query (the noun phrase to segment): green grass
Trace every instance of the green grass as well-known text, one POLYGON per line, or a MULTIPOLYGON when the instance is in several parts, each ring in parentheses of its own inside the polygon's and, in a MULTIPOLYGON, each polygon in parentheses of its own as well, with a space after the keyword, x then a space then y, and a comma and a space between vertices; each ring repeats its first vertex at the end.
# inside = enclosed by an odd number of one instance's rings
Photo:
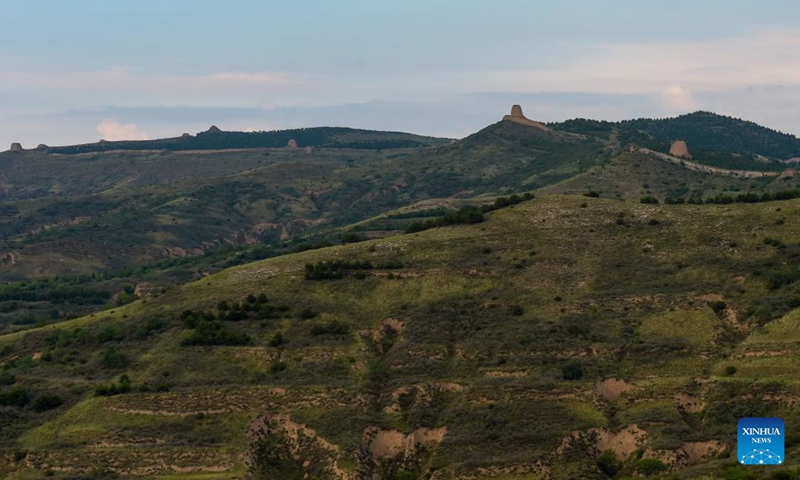
MULTIPOLYGON (((42 415, 24 407, 9 425, 14 428, 2 447, 30 452, 67 466, 100 441, 126 441, 138 445, 128 454, 113 449, 106 454, 137 465, 154 444, 193 452, 192 466, 227 458, 233 476, 245 471, 248 423, 263 414, 284 414, 338 448, 342 464, 356 469, 365 429, 370 426, 410 433, 418 428, 448 428, 444 442, 431 450, 424 466, 456 475, 491 467, 506 468, 538 461, 550 466, 569 454, 569 469, 553 470, 563 479, 595 469, 588 445, 553 453, 574 433, 602 427, 615 432, 634 423, 647 431, 649 448, 678 449, 685 441, 728 440, 732 416, 748 413, 788 415, 786 399, 796 396, 797 355, 793 284, 769 290, 768 275, 791 260, 800 231, 798 200, 745 205, 654 205, 570 196, 547 196, 488 214, 485 223, 449 227, 286 255, 231 268, 123 307, 58 324, 0 336, 0 362, 8 362, 18 385, 38 393, 60 392, 67 404, 42 415), (185 347, 180 341, 191 333, 180 318, 183 309, 215 311, 220 301, 239 302, 264 292, 271 304, 289 307, 276 318, 222 322, 224 329, 250 334, 252 345, 233 347, 185 347), (364 279, 305 280, 305 264, 334 260, 402 263, 402 269, 370 269, 364 279), (134 387, 163 384, 169 391, 138 392, 96 399, 94 388, 127 373, 134 387), (613 376, 638 386, 617 403, 607 403, 594 392, 596 382, 613 376), (690 393, 706 404, 706 413, 686 415, 673 400, 677 392, 690 393), (712 293, 738 314, 735 329, 708 305, 712 293), (124 368, 102 367, 102 354, 112 347, 130 360, 124 368), (344 334, 313 334, 313 326, 336 321, 349 327, 344 334), (53 343, 52 332, 82 328, 79 342, 53 343), (562 368, 570 361, 580 363, 583 378, 564 381, 562 368), (134 333, 152 316, 164 321, 161 328, 141 337, 134 333), (47 348, 53 356, 48 362, 23 360, 47 348), (746 356, 746 352, 789 350, 778 356, 746 356), (268 343, 279 331, 287 342, 279 347, 268 343), (778 207, 788 220, 780 226, 773 221, 778 207), (764 237, 779 238, 785 247, 764 244, 764 237), (108 325, 118 329, 122 337, 102 335, 108 325), (775 319, 754 312, 769 306, 775 319), (394 334, 379 326, 403 324, 394 334), (727 365, 738 367, 734 375, 724 375, 727 365)), ((317 447, 306 445, 300 451, 317 461, 328 461, 317 447)))

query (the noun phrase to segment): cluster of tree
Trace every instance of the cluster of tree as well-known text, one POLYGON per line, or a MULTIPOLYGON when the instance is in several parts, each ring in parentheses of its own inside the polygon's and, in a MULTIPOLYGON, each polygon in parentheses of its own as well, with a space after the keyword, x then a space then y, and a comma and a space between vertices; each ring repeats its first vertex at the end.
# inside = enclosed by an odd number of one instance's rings
POLYGON ((43 394, 35 396, 31 405, 31 394, 26 390, 18 385, 6 391, 0 391, 0 406, 23 408, 30 404, 32 410, 39 413, 56 408, 64 403, 63 399, 59 396, 54 394, 43 394))
POLYGON ((79 305, 97 305, 106 303, 111 297, 110 292, 79 285, 66 285, 60 282, 46 281, 19 282, 8 285, 0 286, 0 301, 45 302, 50 302, 56 304, 69 303, 79 305))
POLYGON ((752 192, 745 193, 741 193, 737 195, 724 195, 722 194, 704 199, 700 198, 693 198, 685 199, 681 197, 675 198, 671 197, 667 197, 664 202, 666 204, 692 204, 696 205, 709 204, 755 203, 788 200, 800 198, 800 189, 788 190, 771 193, 767 192, 760 194, 752 192))
POLYGON ((534 198, 533 193, 526 193, 522 196, 514 194, 509 197, 497 197, 494 203, 481 206, 482 207, 469 206, 463 207, 458 210, 452 211, 440 217, 421 222, 414 222, 407 228, 406 233, 413 233, 435 228, 453 225, 482 223, 485 219, 484 214, 490 212, 526 201, 534 198))
POLYGON ((316 263, 310 263, 305 265, 305 279, 310 280, 342 279, 346 276, 349 276, 359 271, 369 270, 373 269, 372 263, 368 261, 352 261, 335 260, 331 261, 323 261, 316 263))
POLYGON ((670 143, 677 139, 684 139, 691 149, 698 151, 733 152, 764 155, 772 158, 787 159, 800 155, 800 141, 796 137, 737 118, 700 111, 672 118, 658 119, 640 119, 620 122, 618 125, 621 144, 634 143, 644 146, 655 145, 668 148, 670 143))
POLYGON ((191 334, 181 342, 183 346, 232 346, 247 345, 251 343, 251 338, 246 332, 232 332, 223 328, 219 322, 215 321, 201 320, 194 328, 191 334))
POLYGON ((288 306, 270 304, 266 294, 262 293, 258 295, 250 294, 241 302, 223 300, 217 304, 216 313, 212 311, 200 311, 186 310, 182 312, 181 317, 184 326, 193 330, 190 336, 183 340, 183 345, 245 345, 251 343, 251 337, 245 332, 232 332, 223 328, 222 322, 235 322, 244 320, 267 319, 277 318, 285 314, 290 310, 288 306))
POLYGON ((430 145, 420 137, 416 141, 405 134, 389 132, 377 132, 337 127, 317 127, 290 130, 251 132, 219 131, 208 131, 199 133, 195 136, 187 136, 174 138, 134 141, 118 141, 49 148, 49 152, 63 154, 74 154, 115 150, 166 150, 171 151, 232 149, 237 148, 285 148, 290 140, 295 140, 298 146, 368 149, 404 148, 430 145), (344 142, 337 139, 351 135, 364 136, 370 134, 380 135, 374 140, 344 142))

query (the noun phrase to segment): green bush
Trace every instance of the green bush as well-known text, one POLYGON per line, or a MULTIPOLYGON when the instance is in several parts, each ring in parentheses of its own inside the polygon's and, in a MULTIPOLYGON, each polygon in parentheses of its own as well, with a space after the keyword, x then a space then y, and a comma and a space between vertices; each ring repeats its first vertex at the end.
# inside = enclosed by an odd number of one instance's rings
POLYGON ((640 203, 645 204, 659 204, 659 200, 652 196, 646 196, 641 198, 640 199, 640 203))
POLYGON ((603 451, 597 460, 598 469, 605 475, 610 478, 614 477, 618 472, 621 466, 621 465, 614 451, 609 449, 603 451))
POLYGON ((668 467, 660 460, 653 458, 647 458, 637 461, 636 468, 637 472, 647 477, 666 471, 668 467))
POLYGON ((61 406, 64 402, 62 398, 56 395, 48 394, 44 394, 36 397, 32 405, 32 409, 37 412, 42 412, 50 410, 61 406))
POLYGON ((581 379, 584 375, 583 367, 580 361, 576 360, 571 360, 562 367, 562 377, 566 380, 577 380, 581 379))
POLYGON ((286 344, 287 342, 282 333, 280 331, 275 333, 269 342, 269 346, 274 347, 279 347, 286 344))
POLYGON ((243 332, 239 333, 231 332, 222 329, 220 322, 202 320, 195 328, 191 335, 182 341, 182 345, 187 346, 233 346, 246 345, 251 343, 251 339, 249 335, 243 332))
POLYGON ((733 365, 729 365, 725 367, 724 374, 727 376, 732 376, 737 372, 737 368, 733 365))
POLYGON ((364 240, 364 238, 359 235, 355 233, 348 233, 342 237, 341 242, 343 244, 356 243, 360 242, 364 240))
POLYGON ((0 392, 0 406, 10 406, 22 408, 30 402, 30 395, 22 387, 15 387, 7 391, 0 392))
POLYGON ((127 375, 121 375, 116 384, 104 385, 98 386, 95 390, 95 396, 111 396, 128 393, 132 390, 130 379, 127 375))
POLYGON ((114 348, 110 347, 103 352, 101 360, 101 364, 103 368, 112 369, 119 369, 124 368, 128 365, 129 361, 127 357, 123 353, 118 351, 114 348))
POLYGON ((0 373, 0 386, 4 386, 13 385, 15 382, 15 376, 8 372, 4 371, 3 371, 1 372, 0 373))
POLYGON ((344 322, 333 320, 325 324, 316 324, 311 327, 311 335, 315 336, 326 335, 345 335, 349 333, 350 329, 350 325, 344 322))
POLYGON ((369 270, 373 268, 372 264, 368 261, 352 262, 335 260, 333 261, 324 261, 305 265, 305 279, 311 280, 341 279, 359 270, 369 270))

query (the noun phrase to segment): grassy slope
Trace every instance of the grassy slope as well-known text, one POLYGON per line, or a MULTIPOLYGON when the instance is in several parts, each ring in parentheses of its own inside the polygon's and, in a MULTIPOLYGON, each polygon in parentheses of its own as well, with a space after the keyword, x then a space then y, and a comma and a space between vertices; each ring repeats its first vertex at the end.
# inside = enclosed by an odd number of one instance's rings
POLYGON ((51 156, 36 152, 0 156, 0 164, 7 163, 8 200, 0 213, 0 260, 11 253, 16 261, 3 267, 5 278, 87 273, 148 263, 188 253, 195 254, 222 246, 270 241, 312 230, 349 224, 417 201, 454 196, 459 197, 532 189, 567 177, 594 164, 602 154, 602 147, 593 140, 576 141, 503 121, 459 143, 431 149, 366 150, 322 149, 309 154, 284 149, 196 154, 177 153, 127 152, 71 156, 51 156))
POLYGON ((645 196, 654 196, 662 200, 667 197, 680 198, 704 198, 735 192, 774 190, 786 190, 795 188, 794 182, 772 178, 746 179, 692 171, 677 165, 671 164, 640 153, 624 152, 608 162, 559 183, 542 189, 547 193, 582 194, 592 191, 598 192, 605 198, 635 200, 645 196))
MULTIPOLYGON (((359 446, 364 428, 373 425, 408 432, 419 426, 448 428, 447 436, 430 461, 439 474, 474 472, 476 468, 519 466, 520 471, 536 470, 536 459, 551 467, 555 478, 597 475, 592 458, 577 444, 560 453, 568 462, 549 456, 570 433, 596 427, 617 430, 634 423, 648 432, 648 445, 655 450, 673 450, 686 442, 716 439, 734 447, 735 421, 748 414, 782 415, 790 431, 800 426, 800 418, 789 408, 797 395, 794 313, 763 328, 756 326, 790 310, 798 294, 793 285, 771 292, 764 279, 795 255, 796 247, 775 248, 762 242, 768 235, 790 244, 800 233, 797 201, 731 206, 654 206, 554 195, 493 213, 485 224, 448 228, 285 256, 232 269, 127 307, 24 333, 0 336, 5 361, 17 359, 11 371, 31 393, 58 392, 68 404, 46 414, 6 409, 6 445, 12 450, 27 450, 32 464, 82 468, 90 464, 116 465, 126 473, 167 473, 170 468, 153 466, 154 447, 166 465, 244 470, 240 454, 246 447, 245 425, 261 413, 285 412, 342 449, 343 466, 359 446), (241 300, 247 293, 261 293, 291 308, 283 319, 226 323, 225 329, 249 332, 255 343, 242 347, 182 347, 179 342, 189 334, 177 317, 183 309, 212 309, 220 299, 241 300), (309 282, 302 277, 305 263, 336 259, 401 260, 401 271, 374 270, 367 278, 309 282), (93 387, 111 381, 126 372, 135 385, 165 383, 171 391, 93 398, 93 387), (611 403, 594 392, 595 382, 611 376, 631 381, 638 389, 611 403), (384 318, 400 318, 406 329, 381 350, 368 339, 384 318), (311 336, 311 326, 333 320, 350 324, 350 334, 311 336), (686 413, 673 398, 676 391, 694 395, 706 406, 701 413, 686 413), (124 368, 102 367, 101 356, 111 346, 125 354, 130 363, 124 368), (562 368, 570 359, 580 359, 586 376, 576 381, 561 380, 562 368), (137 339, 134 331, 149 318, 162 318, 165 330, 137 339), (708 294, 717 294, 739 316, 736 322, 710 308, 708 294), (273 370, 279 351, 267 344, 278 330, 289 340, 279 357, 287 370, 273 370), (397 402, 392 393, 414 386, 415 397, 391 414, 384 410, 397 402), (83 327, 81 340, 55 342, 52 332, 68 332, 83 327), (98 334, 110 325, 122 332, 123 339, 102 341, 98 334), (29 360, 32 353, 51 348, 51 362, 29 360), (722 375, 728 364, 739 368, 734 377, 722 375), (439 388, 454 383, 465 387, 461 392, 439 388), (297 318, 308 307, 316 318, 297 318)), ((720 470, 728 461, 709 459, 685 472, 694 476, 720 470)), ((2 468, 17 470, 10 459, 2 468)))

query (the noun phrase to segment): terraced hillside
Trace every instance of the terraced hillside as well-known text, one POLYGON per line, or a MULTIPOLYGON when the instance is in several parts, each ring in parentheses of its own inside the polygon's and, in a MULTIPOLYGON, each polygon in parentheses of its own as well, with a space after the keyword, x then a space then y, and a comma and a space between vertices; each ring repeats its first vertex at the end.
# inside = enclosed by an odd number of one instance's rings
MULTIPOLYGON (((153 478, 235 478, 470 479, 603 478, 642 475, 688 478, 767 478, 774 470, 738 468, 732 454, 740 416, 781 416, 791 433, 798 430, 798 331, 800 201, 726 205, 653 205, 577 196, 547 196, 493 212, 481 223, 436 229, 278 257, 237 267, 122 307, 58 324, 1 336, 0 470, 7 478, 135 476, 153 478)), ((798 436, 788 436, 786 470, 797 469, 798 436)))

